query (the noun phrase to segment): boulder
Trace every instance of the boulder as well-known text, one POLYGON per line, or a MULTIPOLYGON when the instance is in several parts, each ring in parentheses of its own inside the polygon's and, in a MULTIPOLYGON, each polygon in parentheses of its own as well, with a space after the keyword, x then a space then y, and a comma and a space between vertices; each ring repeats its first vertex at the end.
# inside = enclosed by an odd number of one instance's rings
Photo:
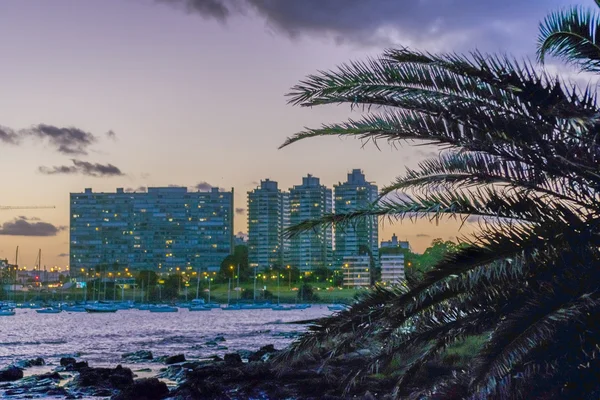
POLYGON ((248 357, 249 362, 258 361, 268 361, 272 356, 278 352, 278 350, 276 350, 272 344, 270 344, 260 348, 258 351, 248 357))
POLYGON ((242 364, 242 360, 240 355, 237 353, 229 353, 224 355, 224 361, 226 365, 231 366, 236 366, 242 364))
POLYGON ((23 370, 15 366, 8 366, 7 368, 0 370, 0 382, 15 381, 20 379, 23 378, 23 370))
POLYGON ((34 376, 39 380, 47 379, 56 380, 62 380, 63 378, 64 377, 57 372, 48 372, 48 373, 37 375, 34 376))
POLYGON ((41 366, 45 365, 45 362, 43 358, 39 357, 38 358, 27 360, 21 360, 15 363, 14 365, 18 367, 23 369, 28 368, 34 366, 41 366))
POLYGON ((185 369, 179 364, 178 364, 168 366, 165 370, 160 372, 156 377, 167 379, 173 381, 178 381, 182 380, 185 376, 185 369))
POLYGON ((165 360, 165 364, 167 365, 184 362, 186 361, 184 354, 177 354, 179 355, 174 355, 166 358, 165 360))
POLYGON ((62 357, 60 360, 60 365, 66 367, 70 365, 74 365, 76 363, 76 359, 72 357, 62 357))
POLYGON ((76 362, 73 366, 74 370, 78 371, 79 370, 83 368, 88 368, 88 362, 86 361, 79 361, 81 362, 76 362))
POLYGON ((165 398, 169 395, 169 390, 166 384, 156 378, 143 378, 134 381, 133 384, 121 391, 121 393, 113 397, 113 400, 157 400, 165 398))
POLYGON ((140 361, 153 360, 153 355, 151 351, 144 350, 140 350, 138 351, 122 354, 122 358, 126 359, 128 361, 134 361, 132 362, 140 361))
POLYGON ((222 336, 218 336, 213 339, 214 342, 222 342, 226 341, 224 337, 222 336))
POLYGON ((240 356, 243 360, 244 359, 248 360, 250 356, 251 356, 255 353, 253 351, 247 350, 241 349, 243 350, 238 350, 237 352, 240 356))
POLYGON ((128 368, 124 368, 120 365, 113 369, 109 368, 94 368, 90 367, 82 368, 69 385, 78 388, 112 389, 123 389, 132 384, 133 382, 133 372, 128 368))

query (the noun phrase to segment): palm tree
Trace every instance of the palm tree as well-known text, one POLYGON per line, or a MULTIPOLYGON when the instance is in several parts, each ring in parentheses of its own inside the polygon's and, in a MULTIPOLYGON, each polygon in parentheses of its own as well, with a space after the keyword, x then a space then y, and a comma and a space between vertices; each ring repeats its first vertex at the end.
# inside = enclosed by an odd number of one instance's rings
MULTIPOLYGON (((351 350, 370 348, 369 362, 356 366, 345 382, 349 385, 372 373, 394 371, 398 377, 394 392, 397 397, 426 398, 598 398, 600 394, 600 320, 596 317, 600 311, 600 110, 594 90, 582 90, 523 61, 478 53, 437 55, 404 49, 386 51, 381 58, 346 64, 335 70, 311 75, 291 90, 290 103, 303 106, 347 103, 364 111, 362 118, 298 133, 286 141, 282 147, 307 138, 322 136, 350 136, 366 141, 416 141, 443 147, 439 157, 425 161, 382 190, 381 198, 369 208, 346 214, 334 214, 290 228, 291 235, 327 224, 341 225, 374 216, 391 219, 426 218, 430 220, 480 218, 479 229, 455 252, 446 257, 416 285, 375 289, 349 310, 321 320, 283 355, 284 364, 311 357, 322 357, 324 364, 351 350), (482 335, 486 342, 467 368, 417 385, 416 378, 426 364, 435 359, 448 347, 473 335, 482 335)), ((567 55, 564 45, 546 45, 540 54, 559 49, 567 55)), ((593 65, 582 57, 576 59, 584 66, 593 65)))

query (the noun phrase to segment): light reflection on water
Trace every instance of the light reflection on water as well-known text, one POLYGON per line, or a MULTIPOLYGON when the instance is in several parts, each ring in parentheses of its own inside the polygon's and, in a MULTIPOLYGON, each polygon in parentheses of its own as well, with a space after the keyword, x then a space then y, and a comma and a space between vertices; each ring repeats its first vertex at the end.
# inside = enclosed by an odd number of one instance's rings
POLYGON ((185 308, 176 313, 153 313, 137 310, 120 310, 116 313, 98 314, 79 313, 39 314, 30 309, 17 309, 17 315, 10 317, 0 317, 0 367, 19 360, 41 357, 55 364, 62 355, 80 353, 80 358, 89 362, 90 366, 115 365, 122 362, 121 354, 141 350, 150 350, 156 356, 184 353, 187 359, 197 359, 217 354, 222 355, 239 349, 256 350, 265 344, 272 344, 277 348, 283 348, 293 340, 280 334, 296 331, 303 331, 307 328, 302 325, 280 323, 316 318, 332 314, 324 306, 314 306, 308 309, 288 311, 256 310, 226 311, 217 309, 207 312, 190 312, 185 308), (228 350, 219 350, 204 344, 217 336, 222 336, 227 340, 219 345, 227 346, 228 350))

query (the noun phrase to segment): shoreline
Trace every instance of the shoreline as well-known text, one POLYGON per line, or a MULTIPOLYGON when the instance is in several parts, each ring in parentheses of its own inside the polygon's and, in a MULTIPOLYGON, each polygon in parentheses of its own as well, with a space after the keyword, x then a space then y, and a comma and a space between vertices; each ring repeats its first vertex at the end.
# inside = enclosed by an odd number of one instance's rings
MULTIPOLYGON (((274 399, 321 399, 338 400, 350 398, 343 390, 343 378, 349 367, 362 359, 366 354, 347 355, 333 361, 325 371, 319 366, 320 362, 306 362, 287 367, 272 363, 282 353, 271 345, 264 345, 257 351, 240 350, 211 358, 196 360, 188 360, 182 354, 156 358, 148 351, 142 350, 122 355, 123 362, 115 366, 97 366, 73 357, 63 357, 58 360, 46 360, 37 359, 20 361, 19 366, 10 366, 0 370, 0 393, 6 399, 49 398, 65 399, 107 397, 116 400, 151 400, 170 399, 174 400, 203 399, 244 399, 251 398, 274 399), (15 368, 23 373, 15 379, 3 379, 9 370, 16 373, 15 368)), ((390 382, 383 380, 364 381, 352 391, 351 396, 364 399, 389 399, 390 382)))

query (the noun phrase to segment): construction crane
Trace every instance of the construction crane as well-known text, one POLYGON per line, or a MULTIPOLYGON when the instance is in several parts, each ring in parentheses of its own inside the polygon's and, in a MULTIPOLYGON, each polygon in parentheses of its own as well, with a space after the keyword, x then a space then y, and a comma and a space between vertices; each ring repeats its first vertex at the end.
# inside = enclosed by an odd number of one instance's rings
POLYGON ((54 206, 0 206, 0 210, 15 210, 34 209, 52 209, 57 208, 54 206))

